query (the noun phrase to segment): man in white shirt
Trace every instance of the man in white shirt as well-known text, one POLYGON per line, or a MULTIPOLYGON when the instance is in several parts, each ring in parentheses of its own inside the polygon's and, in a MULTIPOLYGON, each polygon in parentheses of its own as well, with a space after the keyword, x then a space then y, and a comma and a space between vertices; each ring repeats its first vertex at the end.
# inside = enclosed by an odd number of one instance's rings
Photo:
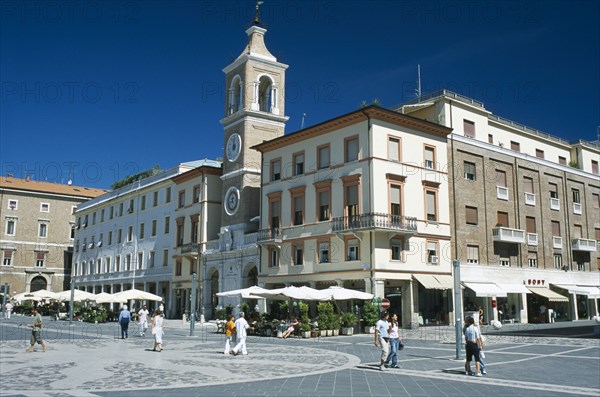
POLYGON ((143 308, 139 310, 138 315, 139 325, 140 335, 141 337, 145 336, 145 331, 147 330, 148 326, 148 318, 149 312, 146 305, 144 303, 143 308))
POLYGON ((473 317, 468 317, 466 320, 466 326, 464 331, 466 346, 466 353, 465 374, 467 375, 471 374, 470 364, 473 358, 475 359, 476 373, 473 375, 480 377, 482 376, 480 369, 480 351, 483 346, 481 335, 479 328, 475 326, 473 317))
POLYGON ((389 353, 389 324, 388 322, 389 314, 385 311, 380 314, 380 320, 376 324, 375 329, 375 333, 374 346, 380 346, 381 352, 380 364, 379 368, 382 372, 386 369, 384 364, 387 357, 389 353))
POLYGON ((13 306, 10 301, 8 302, 7 302, 5 306, 6 314, 6 318, 9 319, 11 318, 11 315, 13 306))
POLYGON ((236 339, 237 345, 232 349, 232 353, 235 357, 241 349, 241 355, 247 355, 248 353, 246 349, 247 329, 253 329, 253 327, 250 327, 248 323, 244 317, 244 312, 239 312, 239 318, 235 321, 236 339))

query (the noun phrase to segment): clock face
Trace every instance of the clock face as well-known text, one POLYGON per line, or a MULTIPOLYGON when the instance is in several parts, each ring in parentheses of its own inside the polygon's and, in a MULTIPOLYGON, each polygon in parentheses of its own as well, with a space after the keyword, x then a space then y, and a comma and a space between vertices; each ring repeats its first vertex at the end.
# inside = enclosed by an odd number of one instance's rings
POLYGON ((236 161, 238 159, 241 149, 241 137, 238 133, 233 133, 229 138, 227 142, 226 149, 226 154, 229 161, 232 162, 236 161))
POLYGON ((224 209, 228 215, 233 215, 237 211, 239 204, 239 194, 240 196, 239 190, 235 187, 230 187, 227 191, 225 196, 224 209))

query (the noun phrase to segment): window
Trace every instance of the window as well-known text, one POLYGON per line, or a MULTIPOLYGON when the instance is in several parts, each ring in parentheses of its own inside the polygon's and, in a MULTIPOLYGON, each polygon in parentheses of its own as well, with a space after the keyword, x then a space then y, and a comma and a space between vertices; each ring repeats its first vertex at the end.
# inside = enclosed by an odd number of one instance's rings
POLYGON ((133 240, 133 226, 129 225, 131 226, 128 226, 127 242, 132 242, 133 240))
POLYGON ((533 188, 533 179, 528 177, 524 177, 523 182, 524 180, 524 185, 523 183, 525 193, 533 194, 534 193, 533 188))
POLYGON ((83 239, 82 252, 86 252, 87 248, 87 238, 85 238, 83 239))
POLYGON ((96 271, 99 274, 103 272, 102 264, 102 260, 103 259, 99 258, 96 263, 97 268, 96 271))
POLYGON ((200 185, 197 185, 193 187, 193 193, 192 202, 195 203, 199 203, 200 201, 200 194, 201 192, 200 185))
POLYGON ((45 258, 46 254, 43 252, 37 252, 36 255, 36 267, 44 267, 45 262, 45 258))
POLYGON ((512 141, 510 142, 511 148, 511 150, 515 151, 520 152, 520 143, 518 142, 512 141))
POLYGON ((467 137, 471 138, 475 138, 475 122, 464 119, 463 124, 464 136, 467 137))
MULTIPOLYGON (((119 206, 118 216, 120 217, 123 216, 124 204, 125 203, 120 203, 119 206)), ((86 216, 86 224, 87 222, 87 214, 86 216)))
POLYGON ((572 189, 572 193, 573 203, 577 203, 580 204, 581 202, 580 198, 580 194, 579 190, 575 189, 572 189))
POLYGON ((598 242, 600 242, 600 228, 595 228, 595 240, 598 242))
POLYGON ((164 234, 169 234, 170 232, 170 216, 166 216, 164 220, 164 234))
POLYGON ((429 221, 433 221, 433 222, 437 221, 437 195, 435 191, 426 190, 426 220, 429 221))
POLYGON ((538 266, 537 252, 533 251, 529 251, 527 256, 528 262, 528 267, 533 268, 537 268, 538 266))
POLYGON ((178 208, 182 208, 185 207, 185 190, 183 190, 178 193, 178 208))
POLYGON ((559 164, 563 165, 567 165, 567 162, 565 157, 559 156, 558 159, 559 164))
POLYGON ((190 259, 190 272, 189 274, 191 275, 197 272, 197 260, 195 258, 191 258, 193 259, 190 259))
POLYGON ((105 208, 101 209, 100 216, 100 222, 104 222, 105 218, 105 209, 103 209, 105 208))
POLYGON ((464 161, 464 179, 472 181, 476 181, 476 167, 474 163, 464 161))
POLYGON ((550 197, 554 199, 558 199, 558 188, 557 184, 551 183, 549 185, 549 189, 550 197))
POLYGON ((181 276, 182 274, 182 259, 177 258, 175 262, 175 276, 181 276))
POLYGON ((582 237, 582 226, 580 225, 573 225, 573 237, 577 239, 581 239, 582 237))
POLYGON ((153 268, 155 264, 155 251, 149 251, 147 264, 149 268, 153 268))
POLYGON ((358 160, 359 148, 359 142, 358 137, 352 137, 350 138, 346 138, 345 141, 345 162, 350 162, 358 160))
POLYGON ((122 229, 118 229, 117 234, 117 244, 121 244, 122 242, 122 229))
POLYGON ((50 210, 50 204, 48 203, 41 203, 40 206, 40 212, 43 212, 48 213, 50 210))
POLYGON ((270 166, 271 164, 271 176, 270 180, 272 181, 276 181, 281 179, 281 162, 278 158, 277 160, 272 160, 270 166))
POLYGON ((544 159, 544 151, 540 149, 537 149, 536 147, 535 154, 536 152, 536 157, 539 158, 544 159))
POLYGON ((390 188, 390 214, 392 218, 391 220, 396 223, 400 221, 399 219, 402 215, 401 191, 402 188, 401 185, 391 184, 389 190, 390 188))
POLYGON ((359 240, 357 239, 347 239, 346 242, 346 249, 347 255, 346 260, 349 261, 356 261, 360 260, 359 249, 359 240))
POLYGON ((110 273, 112 272, 111 265, 111 257, 106 257, 105 260, 105 273, 110 273))
POLYGON ((499 258, 499 265, 505 267, 511 267, 510 258, 501 258, 503 257, 499 258))
POLYGON ((113 219, 114 217, 114 206, 111 206, 109 212, 109 219, 113 219))
POLYGON ((274 195, 269 197, 269 217, 270 223, 269 225, 272 231, 278 231, 281 225, 281 195, 278 191, 278 193, 274 195))
POLYGON ((293 155, 293 175, 296 176, 304 174, 304 152, 300 153, 298 153, 293 155))
POLYGON ((503 227, 508 228, 509 226, 509 220, 508 213, 506 212, 498 211, 497 214, 497 223, 496 227, 503 227))
POLYGON ((557 269, 562 270, 563 268, 562 259, 562 255, 560 254, 554 254, 554 258, 553 256, 554 262, 554 268, 557 269))
POLYGON ((119 255, 118 254, 115 258, 115 272, 120 272, 122 270, 121 267, 121 256, 119 255))
POLYGON ((95 225, 96 223, 96 213, 95 211, 92 215, 92 225, 95 225))
POLYGON ((600 194, 592 193, 592 204, 594 209, 600 209, 600 194))
POLYGON ((134 270, 133 269, 132 258, 132 254, 126 254, 125 269, 123 270, 128 271, 134 270))
MULTIPOLYGON (((167 187, 166 190, 165 199, 165 203, 170 203, 171 201, 172 190, 171 187, 167 187)), ((158 191, 156 194, 158 195, 158 191)))
POLYGON ((16 227, 16 220, 14 219, 7 219, 6 226, 6 232, 5 234, 9 236, 13 236, 15 235, 16 227))
POLYGON ((112 245, 113 233, 114 232, 110 231, 108 233, 108 245, 110 246, 112 245))
POLYGON ((269 267, 279 267, 279 253, 277 248, 271 246, 270 248, 269 246, 269 267))
POLYGON ((478 223, 478 211, 477 207, 466 206, 465 208, 465 212, 466 224, 471 225, 477 225, 478 223))
POLYGON ((488 134, 488 142, 489 144, 493 144, 493 136, 492 134, 488 134))
POLYGON ((195 217, 191 219, 191 220, 190 241, 193 243, 197 243, 198 241, 198 227, 199 223, 198 218, 195 217))
POLYGON ((303 191, 301 194, 297 194, 292 196, 292 209, 293 225, 300 225, 304 223, 304 196, 303 191))
POLYGON ((294 245, 292 246, 293 260, 293 265, 299 266, 304 264, 303 261, 304 257, 303 250, 303 246, 301 245, 294 245))
POLYGON ((437 246, 437 242, 433 241, 427 241, 427 263, 434 264, 439 264, 437 252, 438 251, 437 246))
POLYGON ((163 249, 163 257, 162 259, 163 267, 167 267, 169 262, 169 250, 167 249, 163 249))
POLYGON ((178 247, 182 247, 184 240, 184 218, 179 218, 181 219, 177 219, 176 234, 176 243, 178 247))
POLYGON ((598 161, 594 160, 591 160, 591 163, 592 173, 597 174, 599 174, 599 165, 598 161))
POLYGON ((73 224, 71 222, 70 227, 70 239, 74 239, 75 235, 75 230, 76 230, 73 224))
POLYGON ((3 250, 3 266, 12 266, 12 261, 13 251, 9 250, 5 250, 4 252, 3 250))
POLYGON ((392 161, 400 161, 401 159, 401 153, 400 138, 394 137, 388 137, 388 159, 392 161))
POLYGON ((99 241, 97 243, 97 247, 101 247, 103 243, 103 233, 100 233, 99 237, 99 241))
POLYGON ((346 217, 347 215, 351 223, 359 214, 359 185, 355 184, 345 186, 345 207, 346 217))
POLYGON ((18 200, 14 200, 10 199, 9 201, 8 199, 8 209, 13 210, 17 210, 18 208, 18 200))
POLYGON ((560 223, 561 222, 555 221, 551 221, 552 229, 552 236, 555 237, 559 237, 561 236, 560 223))
POLYGON ((141 211, 145 210, 146 206, 146 195, 142 195, 141 198, 140 209, 141 211))
POLYGON ((507 183, 506 172, 502 170, 496 170, 496 185, 502 187, 507 187, 507 183))
POLYGON ((391 260, 402 261, 403 259, 402 255, 403 253, 403 244, 402 240, 398 239, 393 239, 390 241, 391 255, 391 260))
POLYGON ((331 214, 330 210, 331 206, 330 202, 331 196, 331 182, 330 181, 326 182, 315 183, 315 187, 317 208, 316 207, 317 219, 319 221, 327 221, 331 219, 331 214))
POLYGON ((322 241, 318 243, 319 249, 319 263, 329 263, 330 261, 330 242, 328 241, 322 241))
POLYGON ((527 216, 526 219, 526 232, 529 233, 537 233, 536 228, 536 224, 535 217, 531 217, 527 216))
POLYGON ((145 231, 145 225, 144 223, 140 223, 139 228, 139 239, 144 239, 145 231))
POLYGON ((467 245, 467 263, 472 264, 478 264, 479 262, 479 246, 477 245, 467 245))
POLYGON ((329 145, 325 145, 317 148, 317 159, 318 169, 322 169, 327 168, 330 166, 330 147, 329 145))
POLYGON ((43 238, 47 237, 48 227, 47 223, 41 223, 39 224, 38 235, 39 237, 43 237, 43 238))
POLYGON ((153 219, 151 223, 151 237, 155 237, 157 234, 157 220, 155 219, 153 219))
POLYGON ((435 169, 435 148, 431 146, 426 145, 424 148, 424 168, 433 169, 435 169))
POLYGON ((154 191, 153 194, 153 207, 157 207, 158 205, 158 191, 154 191))

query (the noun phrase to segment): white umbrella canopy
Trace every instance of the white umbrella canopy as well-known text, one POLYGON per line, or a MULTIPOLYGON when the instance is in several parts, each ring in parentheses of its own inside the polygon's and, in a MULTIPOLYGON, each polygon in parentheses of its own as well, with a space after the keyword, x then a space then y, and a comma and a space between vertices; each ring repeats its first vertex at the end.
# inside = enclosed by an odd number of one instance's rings
POLYGON ((161 301, 164 299, 160 296, 144 291, 135 289, 131 289, 125 291, 119 292, 115 294, 117 297, 126 299, 127 300, 142 300, 161 301))
POLYGON ((304 286, 298 287, 290 286, 288 287, 270 290, 266 290, 262 292, 253 293, 252 295, 269 299, 280 300, 294 299, 299 300, 309 300, 324 301, 330 299, 329 295, 323 292, 323 290, 318 290, 304 286))
POLYGON ((43 299, 42 298, 37 297, 28 292, 25 292, 14 295, 12 298, 14 300, 18 303, 29 300, 39 301, 43 299))
POLYGON ((23 301, 29 300, 40 301, 46 299, 57 299, 58 294, 53 292, 44 289, 33 292, 26 292, 14 295, 13 299, 19 303, 23 301))
POLYGON ((270 291, 263 288, 256 286, 252 286, 252 287, 222 292, 217 293, 216 295, 222 297, 227 297, 240 296, 243 298, 262 298, 255 295, 259 293, 266 291, 270 291))
MULTIPOLYGON (((92 293, 88 292, 82 290, 74 289, 74 302, 88 301, 92 301, 96 300, 96 295, 92 293)), ((57 293, 57 300, 62 302, 66 301, 70 301, 71 297, 71 290, 67 290, 57 293)))
POLYGON ((345 288, 337 286, 332 286, 327 289, 322 291, 331 295, 330 300, 349 300, 353 299, 364 300, 372 300, 374 296, 373 294, 367 293, 360 291, 345 288))
POLYGON ((98 294, 96 294, 95 299, 96 303, 100 304, 103 303, 126 303, 127 299, 119 297, 114 294, 106 293, 107 292, 102 292, 98 294))

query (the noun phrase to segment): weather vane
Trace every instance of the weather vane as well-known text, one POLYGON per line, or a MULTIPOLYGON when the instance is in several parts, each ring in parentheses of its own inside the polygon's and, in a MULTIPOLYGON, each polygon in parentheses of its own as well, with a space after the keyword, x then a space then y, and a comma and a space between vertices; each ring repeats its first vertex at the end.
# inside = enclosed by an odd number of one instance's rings
POLYGON ((261 5, 265 2, 263 1, 257 1, 256 3, 255 12, 255 16, 253 22, 256 25, 260 25, 260 5, 261 5))

